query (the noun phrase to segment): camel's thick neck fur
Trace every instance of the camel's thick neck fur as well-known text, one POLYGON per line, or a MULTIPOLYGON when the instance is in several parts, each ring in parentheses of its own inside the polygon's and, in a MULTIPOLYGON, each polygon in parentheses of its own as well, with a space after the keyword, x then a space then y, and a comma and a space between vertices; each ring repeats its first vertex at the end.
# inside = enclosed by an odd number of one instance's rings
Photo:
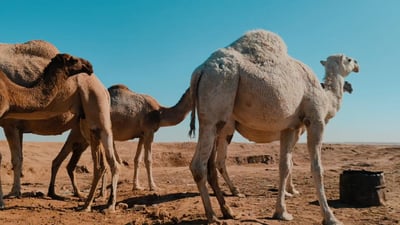
POLYGON ((327 73, 324 79, 325 91, 327 98, 327 102, 325 103, 329 106, 328 108, 328 112, 327 119, 329 119, 335 116, 336 112, 338 112, 340 108, 342 102, 344 81, 343 77, 337 74, 331 73, 327 73))

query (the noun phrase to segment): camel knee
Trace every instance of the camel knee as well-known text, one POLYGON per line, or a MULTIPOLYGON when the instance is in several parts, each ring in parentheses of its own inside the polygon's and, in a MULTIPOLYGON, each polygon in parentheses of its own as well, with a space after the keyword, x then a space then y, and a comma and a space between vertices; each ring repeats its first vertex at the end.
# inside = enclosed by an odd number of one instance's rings
POLYGON ((144 161, 146 166, 151 166, 152 164, 152 158, 146 158, 144 161))
POLYGON ((192 162, 190 166, 190 169, 194 179, 196 183, 200 183, 199 182, 204 180, 206 176, 207 172, 207 168, 206 165, 200 165, 202 164, 192 162))

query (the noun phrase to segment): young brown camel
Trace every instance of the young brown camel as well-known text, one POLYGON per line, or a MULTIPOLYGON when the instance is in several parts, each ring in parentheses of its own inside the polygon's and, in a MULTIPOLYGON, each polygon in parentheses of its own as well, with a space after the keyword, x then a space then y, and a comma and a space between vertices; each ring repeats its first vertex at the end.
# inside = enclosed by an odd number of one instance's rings
MULTIPOLYGON (((150 190, 154 190, 157 188, 154 181, 152 173, 152 156, 151 145, 153 141, 154 134, 160 127, 173 126, 181 122, 192 108, 191 98, 189 89, 184 93, 178 103, 172 107, 168 108, 160 105, 155 99, 148 95, 140 94, 133 92, 123 85, 114 85, 108 89, 111 99, 111 116, 113 135, 115 141, 124 141, 139 138, 139 141, 134 159, 134 164, 133 189, 141 189, 138 177, 138 169, 142 154, 143 145, 144 147, 145 158, 144 160, 147 172, 148 182, 150 190)), ((48 192, 48 196, 58 199, 62 199, 62 197, 57 195, 54 188, 55 181, 58 169, 67 156, 72 151, 73 153, 67 167, 68 172, 76 196, 82 197, 75 180, 74 171, 78 161, 88 145, 82 136, 79 131, 72 130, 65 144, 68 148, 64 147, 53 161, 51 179, 48 192)))
POLYGON ((201 65, 192 73, 191 88, 193 103, 191 130, 193 130, 196 108, 199 119, 199 132, 198 143, 190 167, 200 193, 209 223, 219 222, 212 208, 206 184, 207 180, 211 186, 217 198, 224 218, 234 218, 233 212, 226 203, 223 195, 218 184, 216 164, 217 148, 213 147, 218 139, 234 129, 251 141, 260 142, 268 142, 279 140, 281 145, 279 169, 280 173, 279 189, 274 218, 285 220, 292 220, 292 215, 288 213, 285 202, 285 187, 292 168, 292 151, 304 128, 307 132, 307 143, 311 160, 311 171, 314 179, 324 224, 341 224, 329 208, 324 190, 321 160, 322 135, 327 122, 336 114, 340 107, 343 94, 344 78, 352 72, 358 72, 359 67, 356 61, 343 55, 334 55, 321 62, 325 67, 324 90, 311 69, 299 61, 294 59, 288 55, 286 46, 278 35, 264 30, 258 30, 247 33, 229 46, 216 51, 201 65))
MULTIPOLYGON (((94 162, 94 175, 90 192, 83 209, 89 211, 93 200, 95 190, 102 174, 105 169, 103 165, 97 160, 100 156, 100 143, 104 148, 107 161, 111 168, 112 178, 112 189, 108 203, 108 208, 111 212, 115 210, 116 196, 116 189, 119 173, 119 165, 114 153, 110 116, 109 101, 109 97, 104 87, 95 75, 91 76, 75 76, 70 78, 63 82, 56 95, 49 104, 37 104, 43 108, 32 107, 25 111, 18 108, 13 111, 11 109, 3 119, 25 119, 29 120, 36 119, 45 119, 68 112, 84 117, 88 117, 88 121, 90 129, 90 140, 92 151, 92 155, 94 162)), ((77 61, 73 58, 68 58, 63 62, 68 64, 77 61)), ((44 91, 41 95, 48 95, 50 91, 44 91)), ((65 72, 70 73, 70 67, 65 72)), ((44 71, 55 72, 47 69, 44 71)), ((46 99, 45 97, 37 96, 40 98, 46 99)), ((52 62, 56 62, 53 58, 52 62)), ((32 56, 33 59, 37 56, 32 56)), ((18 175, 20 177, 20 170, 18 175)))

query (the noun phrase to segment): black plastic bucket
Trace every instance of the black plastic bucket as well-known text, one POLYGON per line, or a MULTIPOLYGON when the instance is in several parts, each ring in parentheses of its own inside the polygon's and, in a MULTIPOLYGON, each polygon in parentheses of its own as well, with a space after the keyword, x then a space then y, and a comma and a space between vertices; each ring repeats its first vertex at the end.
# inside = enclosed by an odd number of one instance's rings
POLYGON ((384 176, 383 172, 374 172, 362 170, 345 170, 340 176, 340 201, 344 203, 352 205, 361 207, 376 206, 384 205, 386 200, 385 195, 385 185, 384 176))

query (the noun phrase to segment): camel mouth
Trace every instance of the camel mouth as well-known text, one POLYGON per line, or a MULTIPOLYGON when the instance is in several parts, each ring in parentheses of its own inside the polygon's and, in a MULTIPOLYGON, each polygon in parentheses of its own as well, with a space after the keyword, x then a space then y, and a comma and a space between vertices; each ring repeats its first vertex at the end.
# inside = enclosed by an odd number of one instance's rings
POLYGON ((83 66, 84 72, 88 74, 90 77, 91 73, 92 75, 94 71, 93 72, 93 68, 91 64, 87 64, 83 66))
POLYGON ((353 72, 354 72, 358 73, 359 71, 359 66, 357 65, 356 64, 353 70, 353 72))

